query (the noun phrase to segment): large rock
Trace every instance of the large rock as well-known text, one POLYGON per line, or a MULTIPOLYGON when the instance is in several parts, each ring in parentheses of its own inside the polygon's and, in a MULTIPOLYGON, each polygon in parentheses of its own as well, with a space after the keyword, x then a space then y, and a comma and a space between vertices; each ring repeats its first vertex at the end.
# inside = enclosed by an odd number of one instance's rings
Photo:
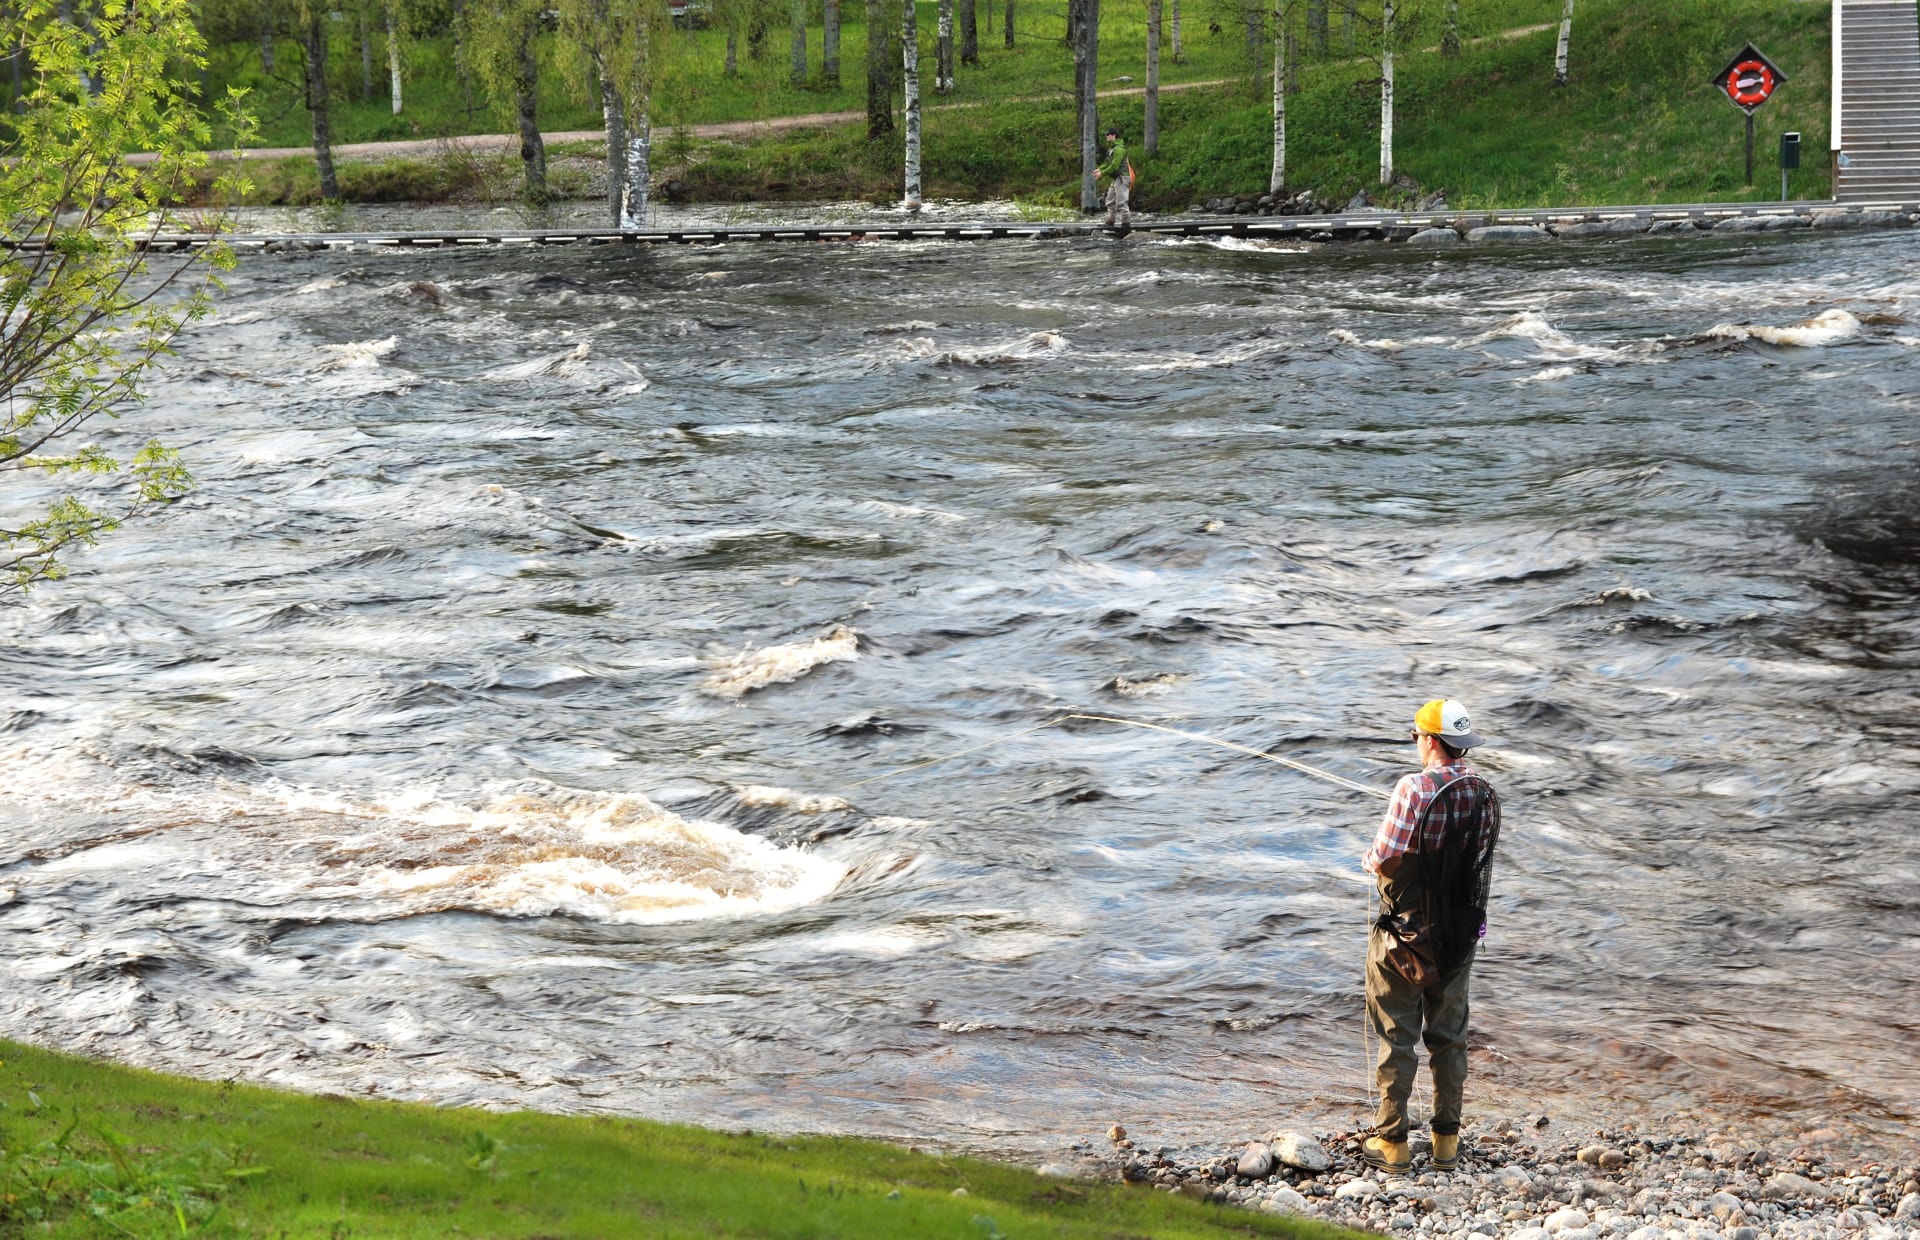
POLYGON ((1896 212, 1886 211, 1850 211, 1842 209, 1813 211, 1810 227, 1819 230, 1846 230, 1899 227, 1905 223, 1905 218, 1896 212))
POLYGON ((1334 1193, 1335 1198, 1345 1200, 1360 1198, 1371 1198, 1379 1191, 1379 1187, 1375 1182, 1365 1179, 1357 1179, 1340 1186, 1334 1193))
POLYGON ((1830 1194, 1830 1190, 1823 1184, 1791 1172, 1780 1172, 1768 1179, 1760 1191, 1762 1197, 1771 1200, 1792 1200, 1797 1199, 1824 1201, 1830 1194))
POLYGON ((1237 1162, 1236 1173, 1241 1176, 1254 1179, 1261 1179, 1271 1174, 1275 1168, 1276 1162, 1273 1151, 1266 1143, 1254 1142, 1249 1144, 1237 1162))
POLYGON ((1708 229, 1712 228, 1710 222, 1687 219, 1670 219, 1653 222, 1647 230, 1650 235, 1684 235, 1695 234, 1703 230, 1703 226, 1708 229))
POLYGON ((1261 1208, 1272 1213, 1301 1213, 1309 1210, 1308 1199, 1292 1188, 1283 1186, 1261 1203, 1261 1208))
POLYGON ((1332 1160, 1327 1150, 1311 1136, 1286 1129, 1272 1134, 1267 1142, 1278 1161, 1292 1167, 1315 1173, 1323 1172, 1331 1166, 1332 1160))
POLYGON ((1434 248, 1456 246, 1463 242, 1459 232, 1452 228, 1442 227, 1434 227, 1418 230, 1406 241, 1407 245, 1423 248, 1434 248))
POLYGON ((1508 1196, 1529 1198, 1537 1194, 1538 1188, 1532 1176, 1522 1167, 1515 1165, 1506 1165, 1493 1172, 1491 1179, 1494 1185, 1500 1192, 1508 1196))
POLYGON ((1920 1192, 1912 1192, 1903 1197, 1895 1211, 1894 1217, 1896 1221, 1913 1224, 1920 1225, 1920 1192))
POLYGON ((1587 221, 1560 227, 1557 234, 1562 238, 1614 237, 1647 232, 1651 224, 1647 221, 1631 217, 1617 217, 1612 219, 1587 221))
POLYGON ((1467 240, 1471 243, 1529 243, 1551 240, 1551 234, 1540 228, 1528 225, 1489 225, 1471 229, 1467 234, 1467 240))
POLYGON ((1556 1234, 1565 1231, 1585 1228, 1591 1225, 1591 1217, 1584 1211, 1576 1208, 1568 1207, 1557 1210, 1545 1219, 1543 1225, 1548 1232, 1556 1234))
POLYGON ((1802 229, 1809 226, 1808 221, 1804 216, 1788 215, 1744 216, 1720 220, 1715 226, 1715 232, 1736 233, 1769 232, 1802 229))
POLYGON ((1551 1240, 1552 1234, 1543 1227, 1535 1227, 1520 1228, 1512 1233, 1508 1240, 1551 1240))
POLYGON ((1703 1203, 1703 1210, 1724 1224, 1733 1214, 1743 1212, 1743 1203, 1731 1193, 1720 1192, 1714 1194, 1703 1203))

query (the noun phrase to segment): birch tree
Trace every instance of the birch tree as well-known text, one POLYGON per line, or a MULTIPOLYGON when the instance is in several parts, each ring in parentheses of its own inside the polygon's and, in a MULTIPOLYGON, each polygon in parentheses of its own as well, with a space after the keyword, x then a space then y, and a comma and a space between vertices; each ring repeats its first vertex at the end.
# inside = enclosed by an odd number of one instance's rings
POLYGON ((840 82, 840 54, 841 32, 840 0, 823 0, 822 74, 824 82, 830 87, 838 88, 840 82))
POLYGON ((903 204, 910 211, 918 211, 922 204, 921 165, 921 105, 918 70, 917 19, 915 0, 904 0, 902 25, 905 149, 903 204))
POLYGON ((651 189, 651 125, 650 106, 657 47, 670 29, 670 16, 661 0, 562 0, 559 10, 560 49, 579 72, 567 75, 577 80, 590 76, 596 81, 607 134, 610 205, 616 226, 629 231, 644 227, 651 189))
MULTIPOLYGON (((69 557, 129 520, 153 514, 190 489, 192 480, 176 452, 151 438, 141 445, 98 432, 142 403, 146 381, 183 326, 208 314, 219 271, 232 265, 225 247, 170 256, 155 255, 148 244, 166 223, 166 206, 206 162, 213 126, 189 92, 184 71, 203 68, 205 48, 189 0, 100 0, 92 32, 62 21, 48 0, 17 0, 0 8, 0 45, 17 49, 27 62, 22 111, 9 121, 8 159, 0 163, 0 210, 12 244, 0 252, 0 598, 67 575, 69 557), (136 169, 123 158, 126 151, 152 151, 152 162, 136 169)), ((239 189, 238 160, 222 185, 239 189)), ((244 136, 246 120, 234 110, 228 120, 244 136)))
POLYGON ((869 140, 879 139, 893 132, 892 98, 893 90, 892 68, 893 60, 890 35, 891 25, 884 0, 865 0, 867 43, 867 132, 869 140))
POLYGON ((331 148, 330 102, 328 80, 329 33, 327 29, 328 12, 323 6, 325 0, 299 0, 295 13, 298 40, 304 53, 306 100, 311 119, 312 140, 323 201, 337 201, 340 197, 331 148))
POLYGON ((1288 6, 1282 2, 1276 6, 1272 14, 1276 33, 1274 42, 1273 91, 1273 118, 1272 157, 1269 188, 1271 193, 1278 194, 1284 189, 1286 174, 1286 114, 1290 64, 1286 51, 1289 40, 1285 33, 1288 27, 1288 6))
POLYGON ((1449 58, 1457 58, 1461 51, 1460 24, 1460 0, 1446 0, 1441 48, 1443 55, 1449 58))
POLYGON ((1015 0, 1005 0, 1004 11, 1004 47, 1010 50, 1015 48, 1015 0))
POLYGON ((364 3, 356 11, 356 23, 359 40, 361 59, 362 101, 370 101, 373 96, 372 51, 372 17, 364 3))
POLYGON ((1147 52, 1142 144, 1144 153, 1151 155, 1157 152, 1159 125, 1158 111, 1159 99, 1160 48, 1163 19, 1163 0, 1147 0, 1148 17, 1147 26, 1147 52))
POLYGON ((408 26, 402 0, 388 0, 385 6, 385 17, 390 85, 391 112, 395 117, 403 113, 403 52, 408 26))
POLYGON ((936 81, 936 94, 951 94, 955 88, 954 0, 937 0, 936 81))
POLYGON ((489 98, 511 104, 520 131, 525 196, 530 203, 542 206, 548 199, 544 143, 538 126, 538 35, 541 15, 546 6, 542 0, 492 0, 469 9, 470 39, 474 66, 489 98))
POLYGON ((1170 0, 1171 44, 1171 59, 1177 64, 1184 64, 1184 49, 1182 35, 1182 0, 1170 0))
POLYGON ((1076 91, 1081 159, 1081 198, 1083 211, 1095 211, 1099 205, 1094 172, 1097 165, 1097 68, 1099 13, 1099 0, 1069 0, 1069 25, 1076 75, 1076 91))
POLYGON ((807 0, 790 0, 790 25, 791 31, 790 54, 790 82, 796 86, 805 86, 808 75, 807 35, 807 0))
POLYGON ((959 46, 959 62, 974 67, 981 67, 978 31, 977 0, 958 0, 959 46))
POLYGON ((1382 15, 1382 52, 1380 158, 1380 185, 1391 185, 1393 177, 1394 48, 1396 33, 1396 19, 1395 0, 1384 0, 1382 15))
POLYGON ((1565 85, 1568 80, 1568 61, 1571 26, 1573 18, 1575 0, 1565 0, 1559 30, 1556 49, 1554 81, 1555 85, 1565 85))

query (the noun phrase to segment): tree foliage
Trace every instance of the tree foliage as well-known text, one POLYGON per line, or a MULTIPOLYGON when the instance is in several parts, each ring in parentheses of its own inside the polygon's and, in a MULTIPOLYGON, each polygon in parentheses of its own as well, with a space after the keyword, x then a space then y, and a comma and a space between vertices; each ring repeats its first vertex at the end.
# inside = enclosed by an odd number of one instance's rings
MULTIPOLYGON (((0 418, 0 597, 66 574, 64 554, 186 492, 191 479, 175 452, 154 440, 131 445, 108 424, 144 397, 144 383, 181 328, 210 310, 210 292, 232 257, 222 248, 161 258, 148 249, 178 188, 205 163, 212 129, 186 78, 204 62, 189 0, 94 0, 69 6, 50 0, 23 0, 0 9, 0 41, 22 48, 31 72, 21 112, 10 120, 0 171, 0 418), (151 152, 151 160, 131 161, 126 152, 151 152)), ((238 131, 246 128, 235 93, 224 102, 238 131)))

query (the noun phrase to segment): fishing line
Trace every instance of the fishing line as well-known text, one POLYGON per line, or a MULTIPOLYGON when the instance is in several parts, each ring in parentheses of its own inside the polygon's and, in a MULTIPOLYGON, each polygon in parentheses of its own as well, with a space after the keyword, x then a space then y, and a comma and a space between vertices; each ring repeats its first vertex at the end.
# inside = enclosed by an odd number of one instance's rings
POLYGON ((1305 763, 1205 734, 1127 718, 1076 712, 1062 715, 1016 733, 958 751, 928 759, 846 785, 849 790, 998 746, 1057 725, 1077 720, 1110 723, 1156 731, 1206 743, 1270 761, 1298 772, 1328 781, 1346 789, 1390 800, 1389 792, 1305 763))

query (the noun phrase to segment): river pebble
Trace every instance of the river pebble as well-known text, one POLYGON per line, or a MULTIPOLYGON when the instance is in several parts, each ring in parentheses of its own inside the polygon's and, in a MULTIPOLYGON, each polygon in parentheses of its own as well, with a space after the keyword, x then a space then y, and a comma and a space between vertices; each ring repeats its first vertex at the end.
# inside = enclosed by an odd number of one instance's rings
POLYGON ((1316 1134, 1280 1128, 1262 1139, 1194 1149, 1151 1148, 1150 1137, 1096 1152, 1085 1142, 1079 1152, 1108 1175, 1151 1191, 1183 1192, 1250 1210, 1296 1216, 1417 1240, 1857 1240, 1920 1240, 1920 1165, 1848 1165, 1819 1130, 1774 1142, 1712 1134, 1600 1131, 1580 1141, 1558 1140, 1529 1116, 1470 1126, 1463 1134, 1461 1167, 1451 1174, 1432 1171, 1427 1143, 1416 1135, 1411 1172, 1394 1177, 1366 1166, 1359 1156, 1361 1133, 1316 1134))

